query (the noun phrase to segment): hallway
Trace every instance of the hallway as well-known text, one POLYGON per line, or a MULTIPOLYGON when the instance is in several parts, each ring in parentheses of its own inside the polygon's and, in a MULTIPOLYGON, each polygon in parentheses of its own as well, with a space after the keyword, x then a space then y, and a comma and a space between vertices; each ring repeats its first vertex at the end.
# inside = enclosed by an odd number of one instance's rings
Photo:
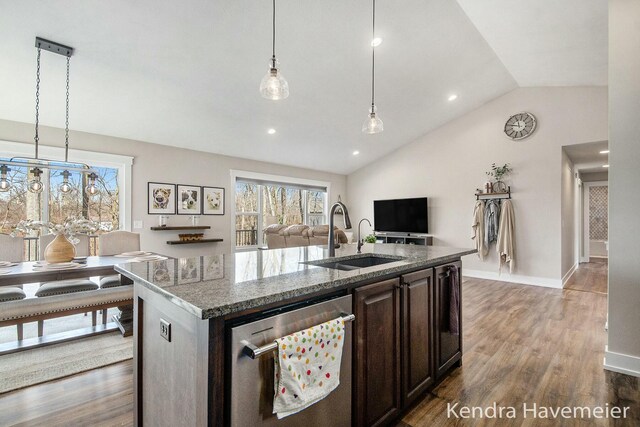
POLYGON ((592 292, 602 294, 607 294, 608 283, 607 279, 608 273, 608 260, 605 258, 591 258, 589 263, 581 263, 575 272, 567 282, 564 288, 566 290, 571 290, 587 292, 592 292))

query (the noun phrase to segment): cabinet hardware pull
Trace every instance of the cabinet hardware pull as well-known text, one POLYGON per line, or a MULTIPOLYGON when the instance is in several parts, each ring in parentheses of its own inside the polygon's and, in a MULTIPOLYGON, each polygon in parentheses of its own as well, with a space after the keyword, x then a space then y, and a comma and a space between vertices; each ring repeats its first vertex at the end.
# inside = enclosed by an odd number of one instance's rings
MULTIPOLYGON (((244 342, 245 346, 243 349, 243 353, 252 359, 256 359, 265 354, 277 349, 277 343, 275 340, 269 344, 263 345, 265 346, 258 347, 248 342, 244 342)), ((344 313, 340 315, 345 323, 348 322, 355 321, 355 314, 346 314, 344 313)))

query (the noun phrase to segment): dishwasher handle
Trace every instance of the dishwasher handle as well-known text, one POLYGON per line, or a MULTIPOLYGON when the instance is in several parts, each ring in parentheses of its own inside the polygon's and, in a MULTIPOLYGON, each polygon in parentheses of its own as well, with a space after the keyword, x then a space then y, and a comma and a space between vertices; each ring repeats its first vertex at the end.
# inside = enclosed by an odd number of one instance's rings
MULTIPOLYGON (((243 353, 252 359, 256 359, 265 354, 277 349, 277 343, 275 340, 269 344, 259 347, 256 346, 248 342, 244 342, 243 353)), ((345 323, 348 322, 355 321, 355 314, 342 314, 340 316, 345 323)))

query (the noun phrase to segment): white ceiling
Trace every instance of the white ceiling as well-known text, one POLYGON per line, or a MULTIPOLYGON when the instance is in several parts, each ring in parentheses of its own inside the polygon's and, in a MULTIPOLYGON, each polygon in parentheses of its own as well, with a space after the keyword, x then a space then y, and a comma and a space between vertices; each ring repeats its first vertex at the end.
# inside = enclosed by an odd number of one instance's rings
MULTIPOLYGON (((379 1, 377 5, 377 32, 385 41, 376 51, 377 69, 376 102, 386 130, 380 135, 364 135, 359 131, 370 103, 370 1, 325 0, 321 2, 278 0, 278 57, 292 93, 289 98, 279 103, 262 99, 257 89, 270 57, 270 0, 101 1, 97 0, 22 1, 0 0, 0 119, 34 122, 35 35, 76 47, 71 63, 71 129, 340 173, 350 173, 447 122, 517 87, 539 84, 567 85, 606 84, 606 6, 606 0, 534 1, 535 8, 522 1, 460 0, 471 20, 457 2, 430 0, 379 1), (525 8, 526 13, 513 22, 512 9, 525 8), (460 95, 454 103, 446 101, 451 92, 460 95), (278 131, 274 136, 265 132, 271 126, 278 131), (487 11, 480 11, 473 3, 482 4, 487 11), (508 48, 510 38, 518 48, 508 48)), ((41 122, 62 128, 64 121, 64 58, 45 52, 42 58, 41 122)))
POLYGON ((603 168, 603 165, 608 164, 608 153, 602 154, 599 152, 608 150, 608 141, 599 141, 597 142, 587 143, 571 145, 563 147, 564 151, 574 164, 575 169, 583 173, 600 172, 607 172, 608 168, 603 168))
POLYGON ((608 43, 608 0, 457 0, 460 5, 493 49, 520 86, 574 86, 607 85, 608 43))

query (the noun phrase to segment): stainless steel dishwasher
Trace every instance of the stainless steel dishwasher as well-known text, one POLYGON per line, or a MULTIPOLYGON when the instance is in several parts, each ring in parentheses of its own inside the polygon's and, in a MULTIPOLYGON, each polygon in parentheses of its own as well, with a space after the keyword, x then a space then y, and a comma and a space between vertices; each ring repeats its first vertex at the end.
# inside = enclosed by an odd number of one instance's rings
POLYGON ((322 323, 340 316, 353 320, 351 295, 318 302, 301 308, 291 307, 289 311, 279 311, 270 316, 253 322, 231 327, 231 376, 230 425, 239 427, 262 426, 328 426, 335 427, 351 425, 351 403, 352 327, 351 322, 344 322, 346 330, 340 372, 340 385, 327 397, 303 411, 280 420, 273 414, 274 379, 274 351, 270 351, 275 339, 322 323))

